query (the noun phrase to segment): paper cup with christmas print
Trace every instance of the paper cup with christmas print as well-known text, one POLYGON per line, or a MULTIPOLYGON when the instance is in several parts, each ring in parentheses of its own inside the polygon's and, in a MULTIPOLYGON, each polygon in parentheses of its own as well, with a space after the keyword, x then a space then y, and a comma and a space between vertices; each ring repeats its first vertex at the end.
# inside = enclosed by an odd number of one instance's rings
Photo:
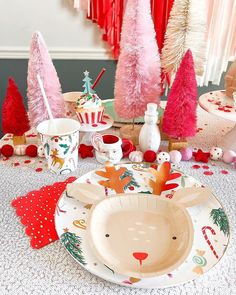
POLYGON ((39 134, 44 148, 45 156, 47 160, 49 170, 57 174, 64 174, 69 173, 73 171, 77 168, 78 158, 79 133, 80 123, 75 120, 67 118, 58 118, 53 120, 53 124, 50 120, 43 121, 37 126, 37 130, 39 134))

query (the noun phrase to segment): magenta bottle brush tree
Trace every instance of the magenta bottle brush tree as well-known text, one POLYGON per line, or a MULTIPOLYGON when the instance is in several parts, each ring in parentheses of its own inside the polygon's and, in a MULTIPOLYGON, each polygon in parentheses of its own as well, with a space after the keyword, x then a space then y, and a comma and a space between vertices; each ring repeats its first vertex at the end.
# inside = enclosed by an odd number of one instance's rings
POLYGON ((41 91, 37 79, 37 73, 41 77, 52 113, 54 118, 58 118, 65 117, 65 105, 61 90, 61 87, 57 73, 53 64, 46 45, 42 36, 40 32, 35 32, 32 38, 29 61, 28 64, 28 74, 27 81, 28 87, 27 91, 29 116, 31 127, 35 127, 41 122, 48 119, 48 113, 46 109, 41 91))
POLYGON ((128 119, 133 119, 140 116, 143 116, 146 109, 147 103, 155 103, 159 104, 160 100, 160 62, 155 30, 151 14, 150 1, 136 0, 128 0, 126 5, 122 28, 121 43, 121 51, 117 66, 115 82, 115 110, 121 118, 128 119))
POLYGON ((172 138, 181 139, 187 137, 193 137, 196 133, 196 119, 197 97, 197 84, 195 74, 193 58, 192 54, 189 49, 185 54, 177 71, 176 76, 169 94, 167 103, 163 119, 163 123, 162 127, 164 132, 172 138))

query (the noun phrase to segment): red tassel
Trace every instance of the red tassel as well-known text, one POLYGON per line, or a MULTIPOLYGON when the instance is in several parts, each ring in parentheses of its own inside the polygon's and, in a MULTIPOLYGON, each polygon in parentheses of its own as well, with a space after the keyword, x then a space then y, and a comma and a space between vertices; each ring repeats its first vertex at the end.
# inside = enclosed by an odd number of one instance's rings
MULTIPOLYGON (((125 0, 121 0, 117 1, 113 0, 90 0, 90 15, 86 17, 96 23, 103 30, 103 34, 102 39, 108 43, 112 50, 114 58, 118 58, 120 51, 120 42, 122 23, 125 6, 125 0)), ((163 46, 165 33, 170 11, 172 7, 174 0, 161 0, 157 1, 151 0, 151 6, 154 23, 157 36, 157 40, 160 53, 163 46)))

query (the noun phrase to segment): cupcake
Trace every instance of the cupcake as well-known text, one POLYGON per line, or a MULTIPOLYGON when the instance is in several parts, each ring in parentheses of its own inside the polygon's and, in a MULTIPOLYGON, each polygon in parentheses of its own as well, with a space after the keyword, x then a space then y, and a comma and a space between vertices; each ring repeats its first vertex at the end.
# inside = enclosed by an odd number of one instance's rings
POLYGON ((102 101, 91 87, 91 80, 89 77, 89 72, 85 71, 87 72, 84 72, 85 78, 82 80, 86 83, 84 83, 84 90, 83 94, 79 97, 76 103, 77 104, 76 111, 77 116, 80 123, 85 124, 89 124, 91 125, 96 124, 102 121, 104 112, 104 108, 102 105, 102 101))
POLYGON ((81 95, 82 96, 78 99, 77 104, 76 113, 80 123, 89 124, 95 124, 101 122, 103 118, 104 108, 102 105, 101 99, 98 97, 96 93, 85 93, 81 95))

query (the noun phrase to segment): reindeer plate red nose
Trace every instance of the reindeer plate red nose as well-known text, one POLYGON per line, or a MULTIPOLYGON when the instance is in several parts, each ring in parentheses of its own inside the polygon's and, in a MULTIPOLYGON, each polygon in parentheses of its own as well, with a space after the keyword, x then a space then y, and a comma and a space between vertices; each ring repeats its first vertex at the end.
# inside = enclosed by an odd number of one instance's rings
POLYGON ((142 265, 142 261, 146 259, 148 257, 148 253, 142 252, 134 252, 133 255, 134 258, 138 260, 139 260, 140 266, 142 265))

